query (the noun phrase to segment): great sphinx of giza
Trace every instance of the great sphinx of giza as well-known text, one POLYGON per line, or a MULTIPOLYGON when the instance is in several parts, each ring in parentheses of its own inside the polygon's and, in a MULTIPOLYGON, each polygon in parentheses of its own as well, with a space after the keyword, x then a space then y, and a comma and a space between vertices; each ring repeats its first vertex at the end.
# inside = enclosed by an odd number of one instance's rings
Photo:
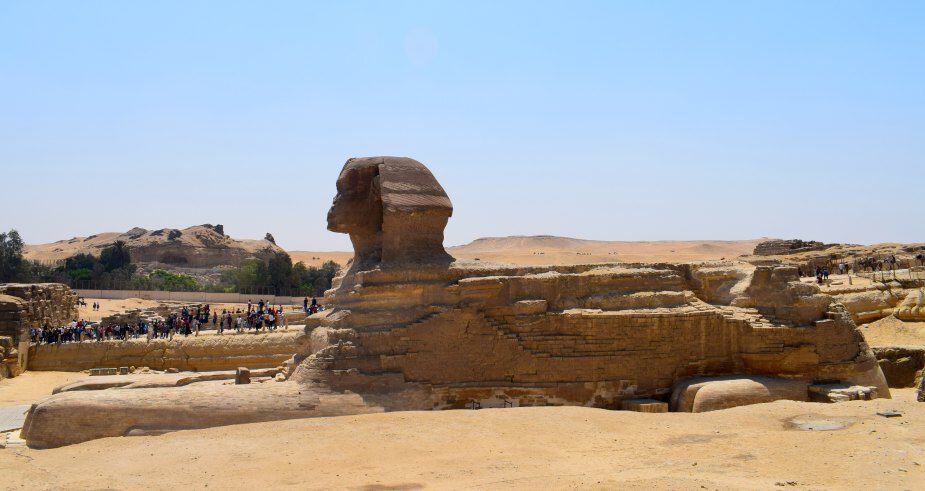
POLYGON ((57 446, 102 437, 268 420, 402 410, 571 405, 616 409, 644 399, 680 411, 704 411, 780 399, 807 400, 890 397, 882 371, 847 310, 812 284, 800 283, 795 267, 754 266, 733 262, 702 264, 601 264, 570 266, 522 267, 453 260, 443 247, 443 232, 453 208, 444 190, 425 166, 409 158, 374 157, 348 160, 337 181, 337 194, 328 216, 329 230, 350 234, 356 255, 324 296, 329 309, 309 317, 303 339, 276 382, 246 385, 146 383, 134 388, 60 393, 34 404, 22 432, 30 446, 57 446))

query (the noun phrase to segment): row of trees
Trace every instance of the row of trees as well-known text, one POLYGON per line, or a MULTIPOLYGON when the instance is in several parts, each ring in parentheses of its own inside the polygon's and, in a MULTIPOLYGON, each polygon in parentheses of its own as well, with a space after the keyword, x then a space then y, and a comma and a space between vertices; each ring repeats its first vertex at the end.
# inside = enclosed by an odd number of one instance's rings
POLYGON ((285 253, 278 253, 266 261, 255 259, 248 260, 239 267, 224 273, 219 288, 224 287, 226 291, 238 291, 247 292, 268 289, 272 292, 289 293, 294 296, 303 295, 320 295, 327 289, 331 287, 332 280, 341 267, 333 261, 326 261, 320 268, 307 266, 303 263, 299 262, 293 265, 290 256, 285 253))
POLYGON ((218 284, 203 283, 189 275, 158 269, 146 274, 139 274, 125 242, 118 241, 103 249, 98 257, 90 254, 78 254, 67 259, 58 267, 51 267, 23 259, 24 243, 16 230, 0 234, 0 282, 58 282, 84 288, 232 292, 277 294, 298 296, 305 295, 320 295, 331 286, 332 280, 341 267, 331 260, 318 267, 310 267, 301 262, 293 265, 290 256, 285 253, 278 253, 266 260, 254 259, 247 260, 239 267, 224 271, 218 284))

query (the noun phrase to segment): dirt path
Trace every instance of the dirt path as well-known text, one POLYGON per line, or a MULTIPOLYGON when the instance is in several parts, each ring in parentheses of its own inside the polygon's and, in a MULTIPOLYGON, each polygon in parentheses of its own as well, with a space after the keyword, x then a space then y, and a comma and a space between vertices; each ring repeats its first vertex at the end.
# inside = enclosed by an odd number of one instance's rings
POLYGON ((78 379, 87 377, 87 373, 77 372, 57 372, 53 371, 41 372, 35 372, 29 371, 11 379, 0 380, 0 406, 31 404, 36 400, 49 395, 55 387, 71 382, 78 379))
POLYGON ((890 316, 868 324, 860 326, 866 340, 872 346, 891 346, 898 345, 925 346, 925 322, 903 322, 894 317, 890 316))

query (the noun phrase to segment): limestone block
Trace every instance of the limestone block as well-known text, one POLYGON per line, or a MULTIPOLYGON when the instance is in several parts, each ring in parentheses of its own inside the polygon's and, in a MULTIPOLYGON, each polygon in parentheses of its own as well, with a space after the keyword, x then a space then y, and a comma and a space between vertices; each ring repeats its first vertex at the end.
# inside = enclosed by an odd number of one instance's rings
POLYGON ((546 300, 522 300, 514 303, 514 313, 517 315, 523 315, 540 314, 545 313, 548 307, 548 304, 546 300))
POLYGON ((381 407, 365 401, 357 394, 339 394, 305 388, 293 383, 230 385, 215 383, 166 388, 147 388, 131 390, 108 390, 63 392, 36 402, 28 412, 21 434, 29 446, 35 448, 48 448, 77 443, 98 438, 139 434, 298 418, 347 415, 383 411, 381 407))
POLYGON ((727 377, 703 377, 686 380, 676 384, 671 397, 671 410, 682 412, 704 412, 746 405, 784 400, 807 401, 809 397, 808 392, 808 382, 804 381, 765 377, 741 376, 729 376, 727 377))
POLYGON ((236 369, 235 384, 250 384, 251 380, 250 374, 250 370, 244 367, 240 367, 236 369))
POLYGON ((661 413, 668 412, 669 406, 667 403, 653 399, 631 399, 627 400, 621 401, 621 409, 631 411, 651 413, 661 413))
POLYGON ((855 400, 869 400, 877 398, 877 387, 869 386, 852 385, 845 383, 834 383, 832 384, 815 384, 809 386, 810 399, 819 402, 845 402, 855 400))

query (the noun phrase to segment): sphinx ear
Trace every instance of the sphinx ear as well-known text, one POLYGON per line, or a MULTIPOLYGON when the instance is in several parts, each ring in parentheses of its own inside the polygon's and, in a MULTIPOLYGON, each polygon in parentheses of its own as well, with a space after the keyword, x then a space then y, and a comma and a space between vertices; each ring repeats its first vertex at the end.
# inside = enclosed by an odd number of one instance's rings
POLYGON ((381 188, 380 177, 377 170, 376 174, 371 178, 368 194, 370 200, 376 200, 381 205, 381 188))
POLYGON ((384 217, 384 208, 382 200, 380 177, 378 173, 378 167, 376 167, 376 174, 371 177, 367 193, 368 212, 373 216, 367 218, 368 222, 374 225, 374 229, 381 231, 384 217))

